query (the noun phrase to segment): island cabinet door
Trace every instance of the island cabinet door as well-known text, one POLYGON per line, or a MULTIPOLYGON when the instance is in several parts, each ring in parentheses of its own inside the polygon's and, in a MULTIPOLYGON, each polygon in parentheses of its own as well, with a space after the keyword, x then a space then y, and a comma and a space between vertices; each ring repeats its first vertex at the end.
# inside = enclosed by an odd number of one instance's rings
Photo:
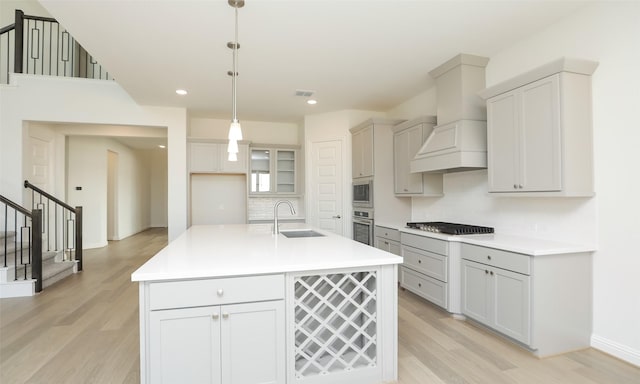
POLYGON ((220 307, 200 307, 169 310, 151 311, 150 316, 149 332, 150 336, 150 363, 149 377, 151 383, 221 383, 220 334, 220 307))
POLYGON ((284 300, 229 305, 222 306, 221 317, 221 338, 222 383, 227 384, 248 384, 252 383, 269 384, 285 384, 285 352, 284 323, 284 300))

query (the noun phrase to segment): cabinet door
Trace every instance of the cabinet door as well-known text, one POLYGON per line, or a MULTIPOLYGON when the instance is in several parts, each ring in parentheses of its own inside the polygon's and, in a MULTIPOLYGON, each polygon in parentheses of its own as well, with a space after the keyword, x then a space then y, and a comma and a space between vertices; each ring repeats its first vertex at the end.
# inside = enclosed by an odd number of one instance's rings
POLYGON ((522 175, 519 182, 522 191, 561 191, 561 141, 559 113, 559 75, 553 75, 522 87, 521 100, 522 105, 520 154, 522 175))
POLYGON ((420 124, 415 126, 394 135, 394 148, 395 194, 423 194, 423 173, 410 173, 410 162, 423 144, 423 125, 420 124))
POLYGON ((386 239, 382 237, 376 237, 375 240, 375 247, 382 250, 389 252, 390 252, 390 242, 386 239))
POLYGON ((352 178, 368 177, 373 175, 373 127, 369 126, 357 132, 352 135, 352 178))
MULTIPOLYGON (((280 384, 285 384, 285 346, 284 330, 285 326, 284 313, 284 301, 273 301, 222 306, 221 336, 222 378, 224 384, 245 384, 249 383, 280 384)), ((193 381, 183 380, 178 382, 188 383, 193 381)))
POLYGON ((267 149, 251 149, 251 160, 250 189, 250 193, 268 193, 272 191, 271 184, 272 183, 271 176, 271 151, 267 149))
POLYGON ((220 167, 220 156, 219 144, 213 143, 189 143, 189 168, 190 172, 217 172, 220 167))
POLYGON ((182 309, 154 311, 150 312, 149 323, 149 357, 150 361, 149 370, 150 383, 221 383, 220 348, 220 307, 199 307, 182 309))
POLYGON ((488 267, 481 264, 465 260, 462 260, 462 294, 461 299, 462 313, 486 325, 491 325, 490 312, 490 281, 488 277, 488 267))
POLYGON ((247 169, 248 145, 239 143, 238 148, 237 161, 228 161, 228 154, 226 150, 226 145, 220 143, 220 153, 221 171, 227 173, 247 173, 247 169))
POLYGON ((488 168, 489 190, 493 192, 516 192, 519 182, 520 166, 518 142, 519 120, 518 105, 519 103, 516 90, 492 98, 487 101, 488 139, 488 168))
POLYGON ((492 293, 493 311, 492 315, 493 321, 493 328, 502 333, 526 344, 530 344, 530 277, 528 276, 497 268, 492 268, 489 275, 492 287, 492 293))

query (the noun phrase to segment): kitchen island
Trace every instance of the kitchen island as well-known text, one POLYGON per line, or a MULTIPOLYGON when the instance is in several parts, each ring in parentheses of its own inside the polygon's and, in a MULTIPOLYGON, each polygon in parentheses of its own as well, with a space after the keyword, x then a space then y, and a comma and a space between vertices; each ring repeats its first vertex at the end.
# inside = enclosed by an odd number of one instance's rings
POLYGON ((402 258, 328 232, 315 230, 317 236, 311 236, 304 224, 284 224, 280 234, 273 234, 269 224, 193 226, 157 254, 132 274, 132 280, 139 283, 140 317, 140 362, 142 383, 171 382, 205 383, 376 383, 397 380, 397 264, 402 263, 402 258))

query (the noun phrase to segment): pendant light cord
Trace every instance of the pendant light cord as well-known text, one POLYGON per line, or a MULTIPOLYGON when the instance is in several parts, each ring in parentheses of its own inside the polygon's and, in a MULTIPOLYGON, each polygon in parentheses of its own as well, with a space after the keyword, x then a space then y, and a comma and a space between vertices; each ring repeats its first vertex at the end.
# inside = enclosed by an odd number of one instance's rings
POLYGON ((236 6, 235 11, 235 39, 233 47, 233 64, 232 83, 232 87, 233 99, 232 108, 233 122, 237 122, 237 113, 236 100, 237 88, 236 79, 238 74, 237 71, 237 61, 238 39, 238 9, 236 6))

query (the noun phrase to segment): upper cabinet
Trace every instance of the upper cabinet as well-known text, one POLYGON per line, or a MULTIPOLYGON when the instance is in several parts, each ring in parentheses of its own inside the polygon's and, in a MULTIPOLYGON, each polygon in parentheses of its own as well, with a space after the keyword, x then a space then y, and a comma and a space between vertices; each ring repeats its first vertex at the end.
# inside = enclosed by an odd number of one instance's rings
POLYGON ((396 196, 442 196, 443 192, 443 175, 440 173, 425 173, 421 172, 413 173, 410 172, 410 163, 426 139, 433 130, 437 119, 433 116, 426 116, 399 124, 393 128, 394 180, 394 192, 396 196))
POLYGON ((297 158, 298 148, 270 147, 251 147, 251 176, 249 182, 249 193, 253 195, 267 195, 272 194, 277 195, 286 194, 293 195, 300 194, 298 186, 298 180, 299 176, 297 170, 298 165, 297 158))
POLYGON ((591 75, 598 65, 594 62, 570 59, 560 59, 510 80, 486 89, 480 93, 487 101, 488 175, 489 192, 506 195, 543 196, 592 196, 594 192, 593 183, 593 139, 591 113, 591 75))
POLYGON ((373 176, 374 170, 374 159, 373 154, 374 148, 373 125, 368 125, 356 131, 352 131, 352 178, 370 177, 373 176))
POLYGON ((189 173, 242 173, 246 174, 248 171, 247 161, 248 153, 248 142, 238 142, 239 151, 237 157, 237 161, 228 161, 227 142, 212 140, 191 140, 188 144, 189 173))

